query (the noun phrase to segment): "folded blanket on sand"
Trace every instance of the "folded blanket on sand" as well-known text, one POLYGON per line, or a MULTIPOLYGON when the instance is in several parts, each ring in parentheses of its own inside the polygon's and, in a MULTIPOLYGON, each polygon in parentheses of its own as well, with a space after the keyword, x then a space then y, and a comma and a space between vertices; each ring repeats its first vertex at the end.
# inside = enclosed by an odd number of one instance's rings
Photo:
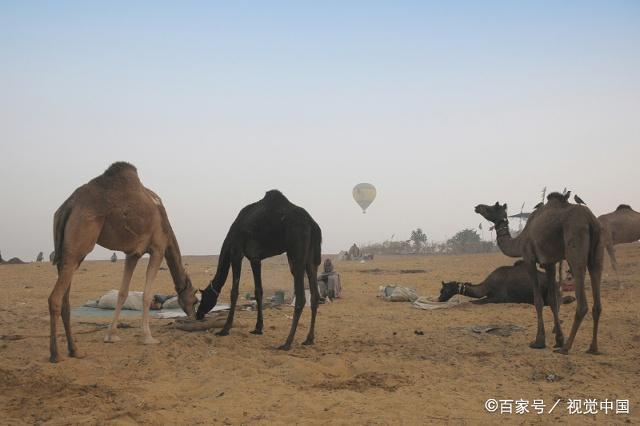
POLYGON ((461 303, 466 302, 469 298, 461 295, 457 295, 445 302, 438 302, 438 297, 428 296, 424 296, 418 297, 415 290, 411 288, 395 285, 388 285, 386 286, 380 286, 378 296, 388 301, 397 302, 412 302, 412 307, 420 309, 428 310, 448 308, 456 306, 461 303))
MULTIPOLYGON (((155 310, 162 309, 181 309, 178 301, 178 297, 173 295, 154 295, 150 308, 155 310)), ((92 301, 87 302, 84 306, 93 307, 112 310, 116 308, 118 294, 118 290, 113 289, 109 291, 96 302, 92 301)), ((143 311, 143 292, 137 291, 130 291, 122 307, 123 310, 132 310, 143 311)))
POLYGON ((452 298, 445 302, 438 302, 437 297, 429 296, 428 297, 422 296, 417 299, 412 303, 412 307, 415 308, 427 310, 440 309, 449 308, 457 306, 469 300, 470 299, 466 297, 461 295, 457 295, 452 297, 452 298))
POLYGON ((397 302, 412 302, 418 299, 415 289, 413 289, 396 285, 389 285, 385 286, 380 286, 378 296, 388 301, 397 302))

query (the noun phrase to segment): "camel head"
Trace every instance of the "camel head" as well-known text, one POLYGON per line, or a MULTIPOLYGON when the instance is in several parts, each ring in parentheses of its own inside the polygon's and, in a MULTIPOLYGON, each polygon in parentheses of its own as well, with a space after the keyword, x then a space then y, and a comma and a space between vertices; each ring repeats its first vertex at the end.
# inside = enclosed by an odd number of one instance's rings
POLYGON ((460 283, 455 281, 445 283, 443 280, 438 302, 446 302, 454 296, 459 293, 460 283))
POLYGON ((193 318, 195 315, 195 306, 198 302, 198 299, 196 297, 196 291, 192 285, 189 275, 185 273, 185 277, 184 281, 185 285, 180 291, 178 295, 178 303, 189 318, 193 318))
POLYGON ((492 223, 497 224, 503 221, 507 221, 507 204, 500 205, 497 201, 494 205, 488 205, 480 204, 475 207, 475 212, 479 214, 492 223))
POLYGON ((202 296, 196 315, 196 319, 200 320, 204 318, 205 314, 207 313, 216 306, 219 292, 214 290, 210 283, 204 290, 200 290, 202 296))

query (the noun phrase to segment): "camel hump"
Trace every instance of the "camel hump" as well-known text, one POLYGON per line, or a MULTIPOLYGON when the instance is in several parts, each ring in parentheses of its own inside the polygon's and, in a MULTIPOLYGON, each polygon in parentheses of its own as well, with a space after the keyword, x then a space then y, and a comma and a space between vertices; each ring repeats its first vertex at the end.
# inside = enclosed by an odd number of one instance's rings
POLYGON ((623 210, 632 210, 631 206, 626 204, 620 204, 616 209, 616 211, 623 210))
POLYGON ((280 205, 289 203, 289 200, 278 190, 270 190, 265 193, 263 200, 269 205, 280 205))
POLYGON ((110 165, 104 173, 105 176, 110 176, 110 177, 119 175, 125 173, 130 173, 132 172, 137 175, 137 171, 136 167, 129 163, 124 161, 120 161, 114 163, 110 165))
POLYGON ((563 202, 567 202, 566 196, 558 192, 553 192, 549 194, 548 193, 547 200, 551 201, 552 200, 557 200, 563 202))

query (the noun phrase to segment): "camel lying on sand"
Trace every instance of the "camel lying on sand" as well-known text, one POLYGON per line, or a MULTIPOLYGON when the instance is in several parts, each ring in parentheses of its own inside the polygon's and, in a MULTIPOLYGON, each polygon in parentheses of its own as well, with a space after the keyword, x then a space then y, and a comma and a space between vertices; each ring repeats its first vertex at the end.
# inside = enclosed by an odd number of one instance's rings
MULTIPOLYGON (((503 266, 496 269, 483 281, 479 284, 473 284, 466 282, 443 282, 438 301, 444 302, 457 294, 480 299, 471 302, 476 304, 497 303, 521 303, 534 304, 534 284, 523 260, 519 260, 511 266, 503 266)), ((544 299, 544 304, 549 307, 550 301, 547 290, 547 282, 543 272, 538 271, 538 279, 544 299)), ((560 300, 564 304, 571 303, 576 299, 571 296, 565 296, 560 300)))
POLYGON ((16 257, 11 258, 7 261, 4 260, 0 253, 0 264, 23 264, 27 263, 25 262, 20 259, 16 257))

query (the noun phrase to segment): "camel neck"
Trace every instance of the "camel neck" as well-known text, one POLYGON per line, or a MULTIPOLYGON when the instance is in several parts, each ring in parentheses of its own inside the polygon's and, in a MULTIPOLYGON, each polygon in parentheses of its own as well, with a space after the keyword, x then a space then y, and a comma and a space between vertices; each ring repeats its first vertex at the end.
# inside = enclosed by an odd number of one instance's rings
POLYGON ((484 291, 484 286, 480 285, 475 285, 469 282, 459 283, 459 294, 469 297, 478 298, 484 297, 486 295, 484 291))
POLYGON ((498 246, 503 253, 504 254, 510 257, 521 257, 523 252, 522 247, 522 233, 515 238, 512 238, 507 220, 503 220, 495 225, 498 246))
POLYGON ((179 247, 175 244, 171 244, 165 251, 165 259, 173 280, 174 282, 174 287, 179 295, 186 286, 186 274, 183 266, 180 252, 179 247))

